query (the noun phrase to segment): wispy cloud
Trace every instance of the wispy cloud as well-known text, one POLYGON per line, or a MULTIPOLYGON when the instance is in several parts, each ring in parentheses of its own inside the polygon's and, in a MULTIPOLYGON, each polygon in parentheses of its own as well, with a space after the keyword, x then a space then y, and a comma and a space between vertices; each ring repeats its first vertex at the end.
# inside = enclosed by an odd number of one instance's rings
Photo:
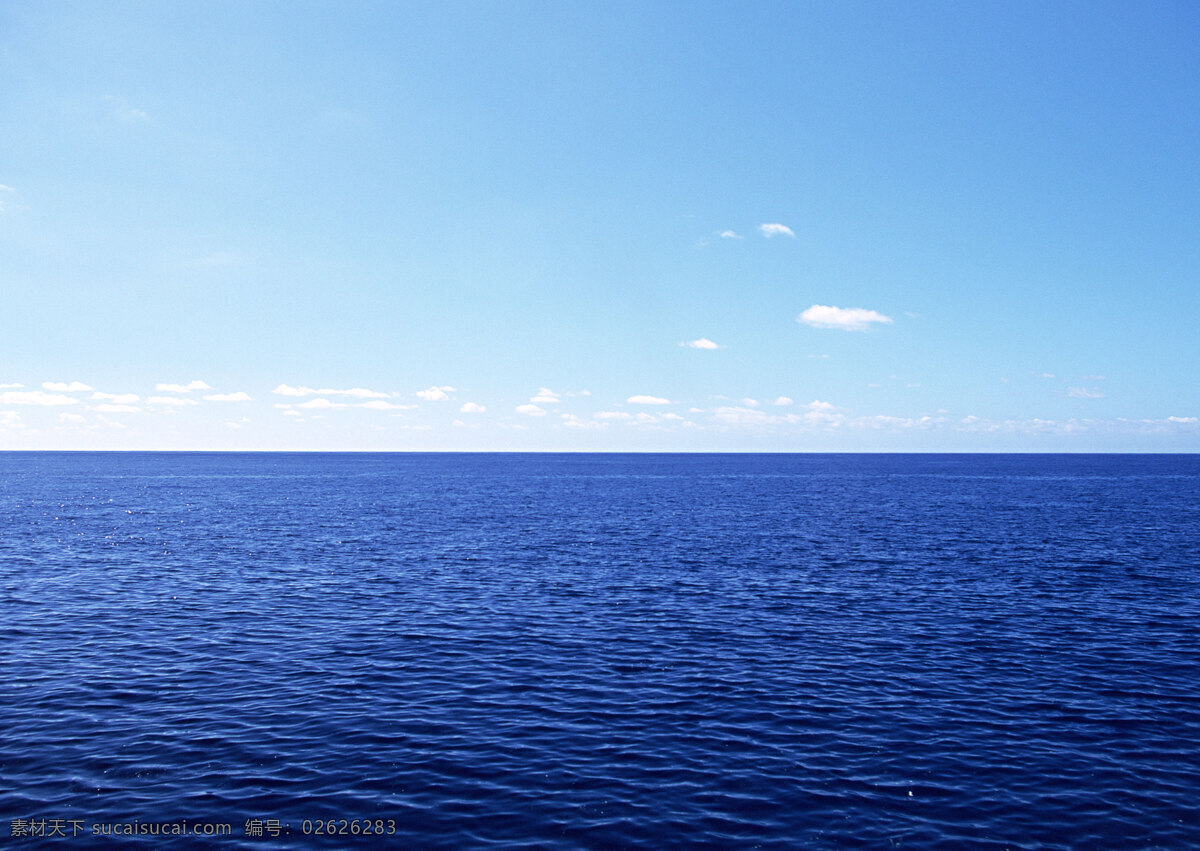
POLYGON ((427 401, 448 401, 450 397, 448 394, 456 391, 454 387, 446 385, 444 386, 434 386, 422 391, 417 391, 416 395, 421 398, 427 401))
POLYGON ((681 342, 679 346, 696 349, 713 350, 721 348, 719 344, 707 338, 703 337, 692 341, 681 342))
POLYGON ((662 405, 671 404, 670 399, 648 395, 635 395, 627 398, 627 402, 633 404, 656 405, 662 405))
POLYGON ((790 406, 794 404, 794 400, 789 397, 781 395, 782 396, 777 397, 772 404, 775 406, 790 406))
POLYGON ((113 116, 121 121, 138 122, 149 120, 148 114, 143 110, 132 107, 125 98, 107 94, 101 98, 110 106, 113 116))
POLYGON ((124 405, 130 405, 139 402, 139 396, 135 394, 113 394, 101 392, 95 392, 89 397, 93 400, 106 401, 113 404, 124 405))
POLYGON ((212 389, 208 384, 200 380, 194 380, 186 384, 180 384, 160 383, 155 385, 155 390, 159 392, 180 393, 187 393, 193 391, 203 391, 212 389))
POLYGON ((207 401, 216 402, 248 402, 253 400, 247 393, 239 391, 240 392, 206 395, 202 398, 207 401))
POLYGON ((372 400, 356 404, 355 407, 376 410, 407 410, 417 407, 416 405, 403 404, 393 403, 379 399, 372 400))
POLYGON ((731 230, 724 230, 719 233, 719 237, 725 239, 732 239, 739 240, 745 238, 731 230))
POLYGON ((633 415, 626 412, 610 411, 601 411, 593 414, 593 418, 604 420, 629 420, 633 419, 633 415))
POLYGON ((1104 398, 1105 394, 1097 389, 1082 387, 1068 387, 1066 393, 1069 398, 1094 399, 1104 398))
POLYGON ((759 230, 765 237, 769 238, 775 236, 782 235, 795 238, 795 234, 788 226, 778 223, 765 223, 759 225, 759 230))
POLYGON ((486 412, 486 407, 482 405, 472 402, 466 402, 460 407, 459 411, 462 413, 482 413, 486 412))
POLYGON ((70 382, 43 382, 42 387, 46 390, 56 392, 65 392, 67 393, 92 391, 95 388, 78 381, 70 382))
POLYGON ((608 422, 597 422, 593 420, 585 420, 573 414, 562 414, 562 425, 566 427, 580 429, 600 429, 608 427, 608 422))
POLYGON ((0 383, 0 390, 13 389, 18 389, 23 388, 24 385, 20 383, 0 383))
POLYGON ((862 308, 845 308, 814 304, 805 310, 797 317, 797 321, 817 328, 836 329, 851 331, 862 331, 877 323, 887 324, 893 322, 891 318, 876 311, 862 308))
POLYGON ((298 397, 313 396, 347 396, 355 398, 375 398, 380 399, 389 398, 391 394, 359 387, 344 389, 322 388, 313 388, 305 386, 294 386, 280 383, 271 393, 279 395, 298 397))
POLYGON ((29 391, 11 390, 0 393, 0 404, 51 406, 60 406, 76 404, 79 400, 73 397, 59 394, 52 394, 41 390, 29 391))
POLYGON ((560 402, 559 394, 545 387, 541 387, 536 395, 529 400, 534 403, 554 404, 560 402))
POLYGON ((515 411, 524 415, 538 417, 546 415, 546 411, 537 405, 535 404, 524 404, 522 405, 516 406, 515 411))
POLYGON ((159 406, 175 408, 200 404, 196 400, 187 398, 175 397, 152 396, 146 399, 146 403, 155 406, 159 406))

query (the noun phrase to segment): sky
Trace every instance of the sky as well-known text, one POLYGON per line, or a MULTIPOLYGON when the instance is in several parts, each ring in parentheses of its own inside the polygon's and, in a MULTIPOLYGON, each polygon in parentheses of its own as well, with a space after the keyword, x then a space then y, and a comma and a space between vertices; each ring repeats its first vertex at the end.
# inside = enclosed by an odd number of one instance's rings
POLYGON ((346 2, 7 2, 0 3, 0 449, 1200 452, 1200 6, 1193 2, 816 3, 346 2))

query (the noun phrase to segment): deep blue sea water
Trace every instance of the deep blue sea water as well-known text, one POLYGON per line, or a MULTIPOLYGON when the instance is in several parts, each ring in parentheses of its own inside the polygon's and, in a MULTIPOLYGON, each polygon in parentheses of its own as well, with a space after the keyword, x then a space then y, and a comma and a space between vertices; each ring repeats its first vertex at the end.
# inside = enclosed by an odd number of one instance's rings
POLYGON ((591 848, 1196 848, 1200 838, 1200 456, 790 455, 94 454, 0 453, 0 840, 34 822, 61 819, 71 847, 98 843, 93 824, 230 823, 231 837, 145 844, 224 847, 591 848), (328 819, 335 831, 383 825, 383 836, 316 836, 328 819))

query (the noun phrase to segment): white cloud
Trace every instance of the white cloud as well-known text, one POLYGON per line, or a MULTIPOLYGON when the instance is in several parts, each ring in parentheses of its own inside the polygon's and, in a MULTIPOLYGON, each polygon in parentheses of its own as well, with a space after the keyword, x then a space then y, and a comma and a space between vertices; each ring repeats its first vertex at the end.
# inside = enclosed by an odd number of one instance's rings
POLYGON ((761 404, 755 399, 751 398, 745 398, 742 400, 742 404, 748 407, 757 407, 761 404))
POLYGON ((454 387, 450 386, 434 386, 422 391, 417 391, 416 395, 421 398, 427 401, 445 401, 449 400, 448 393, 456 392, 454 387))
POLYGON ((213 389, 208 384, 200 380, 194 380, 186 384, 156 384, 155 390, 159 392, 182 393, 186 393, 195 390, 200 391, 213 389))
POLYGON ((119 120, 131 122, 140 122, 148 120, 148 115, 145 111, 130 106, 128 102, 123 98, 107 94, 102 96, 103 100, 107 102, 110 106, 112 111, 112 115, 119 120))
POLYGON ((461 413, 482 413, 486 411, 486 407, 482 405, 472 402, 466 402, 459 409, 461 413))
POLYGON ((274 394, 289 396, 300 397, 316 394, 317 391, 311 388, 291 386, 286 384, 280 384, 271 392, 274 394))
POLYGON ((405 410, 417 407, 416 405, 411 405, 391 403, 380 399, 373 399, 373 400, 356 404, 355 407, 357 407, 374 410, 405 410))
POLYGON ((62 393, 65 392, 85 392, 95 389, 79 381, 74 381, 70 382, 43 382, 42 386, 45 390, 62 393))
POLYGON ((20 383, 9 383, 5 384, 0 384, 0 390, 11 389, 18 389, 23 388, 24 385, 20 383))
POLYGON ((79 400, 69 396, 47 393, 41 390, 31 391, 24 391, 13 390, 0 393, 0 404, 52 406, 62 406, 76 404, 79 400))
POLYGON ((155 405, 173 407, 179 407, 199 404, 196 400, 176 397, 168 397, 154 396, 146 399, 146 402, 151 405, 155 405))
POLYGON ((844 308, 814 304, 805 310, 797 317, 797 321, 817 328, 836 329, 851 331, 865 331, 873 323, 892 323, 891 318, 875 311, 861 308, 844 308))
POLYGON ((1065 395, 1071 398, 1096 399, 1104 398, 1105 394, 1099 390, 1082 387, 1068 387, 1065 395))
POLYGON ((635 395, 630 397, 626 400, 628 403, 635 404, 660 405, 670 404, 670 400, 665 398, 646 395, 635 395))
POLYGON ((128 405, 133 404, 139 401, 139 396, 135 394, 114 394, 99 392, 94 392, 90 398, 93 400, 106 400, 111 403, 121 405, 128 405))
POLYGON ((86 421, 86 419, 82 414, 68 413, 64 412, 59 415, 58 420, 65 423, 82 423, 86 421))
POLYGON ((321 388, 316 389, 305 386, 293 386, 285 384, 279 384, 272 392, 273 394, 297 397, 311 396, 315 395, 324 396, 348 396, 356 398, 373 398, 378 399, 389 398, 391 394, 359 387, 347 389, 321 388))
POLYGON ((531 402, 536 403, 554 404, 560 401, 558 394, 551 390, 545 387, 541 387, 536 395, 530 399, 531 402))
POLYGON ((515 411, 528 416, 543 416, 547 413, 545 410, 534 404, 525 404, 516 406, 515 411))
POLYGON ((778 235, 785 235, 789 237, 795 238, 794 232, 788 227, 779 223, 765 223, 758 226, 759 230, 764 236, 769 238, 778 235))
POLYGON ((698 339, 680 343, 680 346, 696 349, 712 350, 721 348, 721 346, 710 339, 702 337, 698 339))
POLYGON ((643 412, 636 414, 636 421, 641 424, 653 424, 658 422, 658 418, 650 414, 643 412))
POLYGON ((597 422, 589 420, 585 420, 573 414, 562 414, 562 425, 566 427, 582 429, 600 429, 608 426, 608 422, 597 422))
POLYGON ((592 415, 598 419, 609 420, 613 419, 626 420, 634 419, 632 415, 626 412, 608 411, 600 411, 592 415))
POLYGON ((1200 422, 1200 418, 1194 417, 1181 417, 1171 416, 1167 418, 1167 422, 1190 424, 1200 422))
POLYGON ((347 403, 337 403, 323 397, 318 397, 299 404, 296 407, 308 409, 331 409, 347 407, 347 403))
POLYGON ((286 410, 283 412, 285 416, 294 417, 300 417, 303 415, 299 411, 295 410, 286 410))
POLYGON ((253 400, 247 393, 239 391, 232 393, 207 395, 203 397, 205 401, 220 402, 247 402, 253 400))
POLYGON ((781 395, 782 396, 777 397, 772 404, 775 406, 790 406, 794 404, 794 400, 789 397, 781 395))
POLYGON ((121 404, 105 403, 94 407, 93 410, 106 413, 137 413, 142 410, 136 406, 121 404))
POLYGON ((719 233, 719 237, 726 239, 743 239, 743 237, 732 230, 724 230, 719 233))

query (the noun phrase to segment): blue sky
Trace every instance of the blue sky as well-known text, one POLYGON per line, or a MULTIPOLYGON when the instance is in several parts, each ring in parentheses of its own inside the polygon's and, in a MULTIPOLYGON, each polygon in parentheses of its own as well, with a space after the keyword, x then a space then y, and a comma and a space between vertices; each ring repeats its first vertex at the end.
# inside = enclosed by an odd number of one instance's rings
POLYGON ((1200 451, 1200 109, 1200 7, 1193 3, 464 3, 6 3, 0 18, 0 448, 1164 451, 1200 451))

